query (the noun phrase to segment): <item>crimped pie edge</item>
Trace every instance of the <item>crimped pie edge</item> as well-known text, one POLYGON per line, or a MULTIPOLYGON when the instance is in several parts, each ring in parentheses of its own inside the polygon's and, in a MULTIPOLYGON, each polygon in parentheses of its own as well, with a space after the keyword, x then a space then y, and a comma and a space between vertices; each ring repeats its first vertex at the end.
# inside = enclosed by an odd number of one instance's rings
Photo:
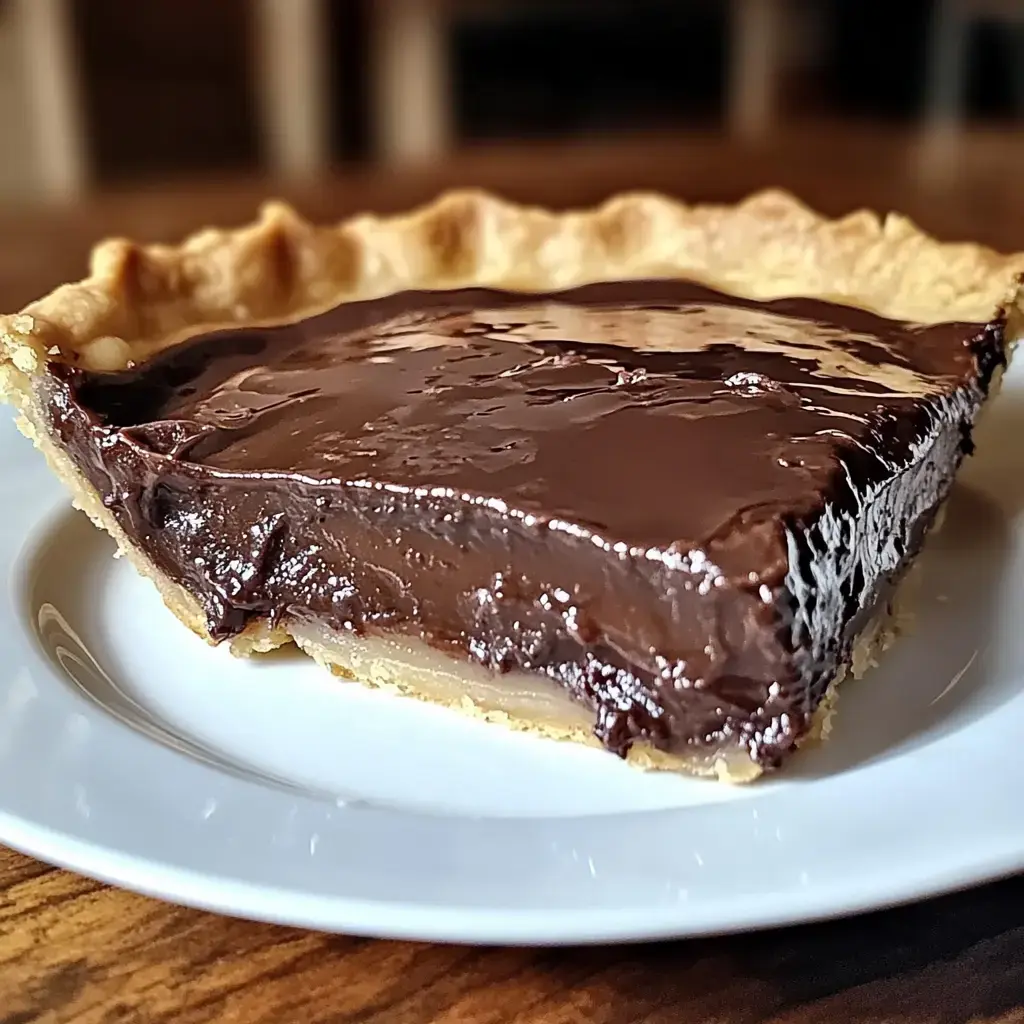
POLYGON ((200 330, 303 318, 337 304, 406 290, 486 286, 525 291, 551 291, 600 280, 674 277, 690 279, 745 298, 817 297, 871 310, 891 318, 926 323, 954 320, 985 322, 1005 310, 1014 322, 1022 316, 1020 285, 1024 254, 1002 255, 978 244, 938 242, 904 217, 860 211, 833 221, 816 213, 785 191, 761 191, 736 205, 688 205, 656 194, 625 193, 589 210, 558 213, 509 203, 480 191, 455 191, 407 214, 385 217, 361 215, 324 228, 310 224, 281 202, 266 203, 254 224, 231 230, 203 229, 178 245, 142 245, 123 239, 106 240, 93 250, 88 277, 62 286, 13 315, 0 317, 0 358, 33 375, 53 359, 93 369, 118 370, 200 330))

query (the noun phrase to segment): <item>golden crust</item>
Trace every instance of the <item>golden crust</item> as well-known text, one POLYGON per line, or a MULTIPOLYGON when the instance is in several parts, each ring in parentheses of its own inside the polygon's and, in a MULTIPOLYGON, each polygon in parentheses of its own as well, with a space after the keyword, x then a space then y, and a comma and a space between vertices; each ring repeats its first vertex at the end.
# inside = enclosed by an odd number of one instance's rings
POLYGON ((0 356, 30 375, 54 358, 98 369, 119 369, 202 328, 298 318, 343 302, 407 289, 485 285, 520 290, 552 290, 598 280, 683 276, 747 298, 818 297, 870 309, 892 318, 922 322, 990 320, 1002 306, 1018 318, 1024 254, 1004 256, 978 245, 938 243, 900 215, 881 218, 864 210, 834 221, 821 217, 784 192, 764 191, 734 206, 687 205, 653 194, 625 194, 593 210, 559 213, 514 205, 477 191, 450 193, 411 214, 384 218, 363 215, 329 227, 314 227, 281 203, 267 203, 255 224, 235 230, 203 230, 176 246, 141 246, 125 240, 105 241, 93 251, 89 277, 61 287, 12 316, 0 317, 0 356))

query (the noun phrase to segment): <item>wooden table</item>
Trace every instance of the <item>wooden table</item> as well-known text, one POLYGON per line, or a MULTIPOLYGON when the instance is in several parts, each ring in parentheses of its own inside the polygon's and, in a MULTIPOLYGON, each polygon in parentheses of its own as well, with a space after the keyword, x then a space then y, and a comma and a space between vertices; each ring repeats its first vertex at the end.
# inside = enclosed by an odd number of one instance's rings
MULTIPOLYGON (((157 1024, 197 1024, 218 1021, 276 1024, 420 1024, 430 1021, 470 1024, 599 1024, 768 1021, 903 1024, 1024 1021, 1024 877, 903 909, 837 922, 748 936, 644 946, 560 951, 488 950, 330 937, 220 918, 124 893, 0 849, 0 1024, 157 1024)), ((781 136, 770 148, 741 153, 712 139, 639 141, 626 147, 494 150, 462 155, 437 171, 391 177, 346 175, 294 197, 312 216, 339 216, 359 208, 398 209, 461 181, 488 185, 521 199, 557 204, 590 202, 626 186, 658 187, 692 198, 732 198, 766 182, 788 185, 831 213, 859 205, 904 208, 933 231, 1024 249, 1024 199, 1016 182, 1024 142, 994 135, 972 139, 955 182, 939 194, 928 193, 914 176, 916 147, 898 135, 817 131, 781 136)), ((237 221, 249 215, 268 183, 234 181, 103 196, 71 209, 0 213, 0 305, 10 309, 61 279, 81 272, 89 240, 112 231, 167 239, 207 221, 237 221)))
POLYGON ((5 1024, 201 1024, 231 1021, 240 1024, 512 1024, 656 1024, 786 1022, 793 1024, 951 1024, 1024 1021, 1024 878, 906 909, 841 922, 733 938, 643 946, 555 951, 483 949, 347 939, 241 922, 174 908, 0 852, 0 1020, 5 1024))

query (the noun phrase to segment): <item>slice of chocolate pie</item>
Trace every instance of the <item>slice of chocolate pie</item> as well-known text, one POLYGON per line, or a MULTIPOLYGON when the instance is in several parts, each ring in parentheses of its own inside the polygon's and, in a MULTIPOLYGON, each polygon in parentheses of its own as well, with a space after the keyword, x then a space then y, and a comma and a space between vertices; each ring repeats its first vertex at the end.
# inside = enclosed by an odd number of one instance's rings
POLYGON ((467 192, 400 219, 363 218, 319 230, 274 205, 252 229, 201 233, 177 249, 108 242, 96 251, 90 276, 1 321, 3 393, 81 506, 157 584, 169 608, 197 634, 246 654, 293 640, 337 674, 551 736, 601 744, 637 763, 744 781, 779 763, 822 724, 843 673, 861 670, 885 641, 895 592, 947 497, 976 418, 1020 328, 1019 279, 1024 259, 930 240, 901 218, 825 221, 778 192, 731 207, 686 207, 655 196, 622 197, 593 212, 553 215, 467 192))

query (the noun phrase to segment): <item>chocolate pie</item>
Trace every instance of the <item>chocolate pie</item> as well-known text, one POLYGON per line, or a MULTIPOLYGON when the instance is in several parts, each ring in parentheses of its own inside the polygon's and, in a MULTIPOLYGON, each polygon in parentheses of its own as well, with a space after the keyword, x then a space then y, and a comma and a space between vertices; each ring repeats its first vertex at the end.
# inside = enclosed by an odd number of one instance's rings
POLYGON ((201 637, 248 655, 292 641, 338 675, 547 736, 599 744, 636 764, 744 781, 781 764, 805 738, 824 733, 839 680, 866 667, 891 637, 896 591, 943 506, 981 410, 1020 330, 1022 256, 1004 257, 977 246, 939 244, 899 217, 824 220, 782 193, 764 193, 734 207, 688 207, 657 196, 627 195, 590 212, 553 214, 461 192, 407 216, 314 228, 275 204, 251 228, 200 233, 176 248, 109 241, 95 251, 90 275, 0 321, 2 393, 80 506, 156 584, 172 612, 201 637))

